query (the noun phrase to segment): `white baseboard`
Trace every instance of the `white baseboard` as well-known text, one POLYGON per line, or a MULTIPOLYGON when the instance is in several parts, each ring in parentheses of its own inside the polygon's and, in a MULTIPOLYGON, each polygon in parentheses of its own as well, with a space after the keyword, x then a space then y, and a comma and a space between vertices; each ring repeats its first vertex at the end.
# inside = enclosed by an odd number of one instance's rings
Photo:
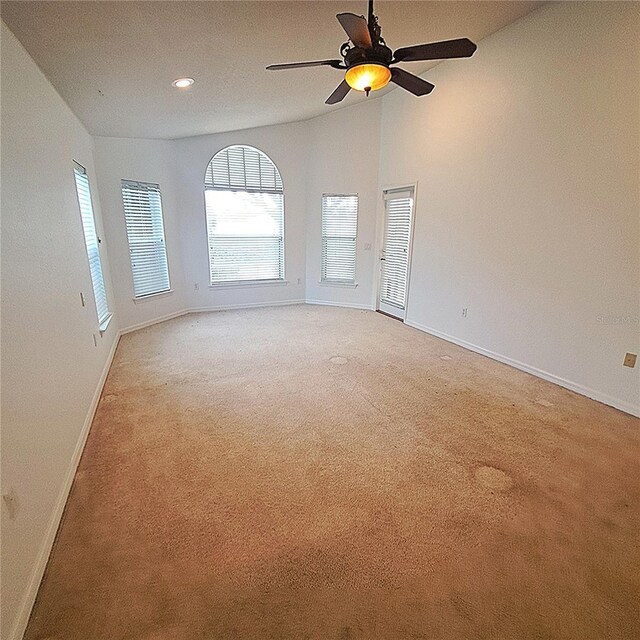
POLYGON ((359 309, 366 310, 373 310, 373 307, 371 305, 350 303, 344 303, 340 302, 328 301, 314 300, 308 299, 304 301, 306 304, 338 307, 359 309))
POLYGON ((254 308, 273 307, 297 305, 306 303, 304 299, 297 299, 293 300, 289 300, 251 303, 224 305, 202 307, 193 307, 188 309, 185 313, 198 313, 229 310, 254 308))
POLYGON ((24 635, 50 555, 72 485, 99 402, 119 341, 121 333, 117 332, 99 379, 96 389, 88 410, 78 439, 62 486, 49 521, 44 540, 41 546, 17 617, 9 637, 13 640, 20 640, 24 635))
POLYGON ((341 307, 372 310, 371 305, 341 303, 328 301, 297 299, 289 300, 264 302, 244 303, 238 304, 216 305, 201 307, 190 307, 143 322, 128 326, 120 330, 120 334, 122 335, 164 322, 168 320, 193 313, 201 313, 232 310, 286 306, 305 304, 323 305, 341 307))
POLYGON ((190 307, 146 321, 129 326, 120 330, 120 335, 126 334, 158 324, 175 318, 193 313, 200 313, 240 309, 285 306, 296 305, 305 303, 304 299, 266 302, 211 306, 201 307, 190 307))
POLYGON ((410 320, 405 320, 405 324, 409 326, 487 357, 568 389, 577 393, 635 416, 640 417, 640 405, 633 404, 566 379, 492 351, 483 348, 463 340, 410 320))
POLYGON ((189 313, 192 311, 189 309, 182 309, 182 310, 168 314, 143 322, 135 324, 120 330, 120 335, 122 335, 138 330, 175 318, 189 313))

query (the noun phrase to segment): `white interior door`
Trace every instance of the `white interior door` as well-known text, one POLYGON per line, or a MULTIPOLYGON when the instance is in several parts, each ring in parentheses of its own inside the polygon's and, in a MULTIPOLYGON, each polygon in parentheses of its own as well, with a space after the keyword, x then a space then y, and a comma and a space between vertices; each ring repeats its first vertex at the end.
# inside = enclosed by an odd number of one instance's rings
POLYGON ((413 188, 384 191, 384 233, 382 250, 380 258, 380 280, 378 301, 378 310, 403 320, 405 319, 408 282, 409 263, 414 197, 413 188))

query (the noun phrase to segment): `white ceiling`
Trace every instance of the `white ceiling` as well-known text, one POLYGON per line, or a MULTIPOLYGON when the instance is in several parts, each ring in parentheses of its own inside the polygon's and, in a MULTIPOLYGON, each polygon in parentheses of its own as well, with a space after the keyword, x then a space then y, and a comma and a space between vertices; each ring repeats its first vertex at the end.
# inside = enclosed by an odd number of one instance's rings
MULTIPOLYGON (((176 138, 302 120, 367 99, 353 90, 339 106, 329 107, 323 102, 342 79, 341 72, 327 67, 273 72, 265 70, 266 64, 340 57, 338 48, 347 38, 334 15, 345 10, 366 15, 367 1, 211 1, 207 2, 101 1, 2 1, 1 16, 85 126, 93 135, 154 138, 176 138), (197 81, 191 89, 179 91, 171 86, 173 79, 189 75, 197 81)), ((466 2, 378 1, 375 6, 384 37, 392 50, 408 45, 467 36, 476 42, 537 8, 543 2, 466 2)), ((421 74, 435 63, 406 63, 404 68, 421 74)), ((464 59, 450 64, 466 64, 464 59)))

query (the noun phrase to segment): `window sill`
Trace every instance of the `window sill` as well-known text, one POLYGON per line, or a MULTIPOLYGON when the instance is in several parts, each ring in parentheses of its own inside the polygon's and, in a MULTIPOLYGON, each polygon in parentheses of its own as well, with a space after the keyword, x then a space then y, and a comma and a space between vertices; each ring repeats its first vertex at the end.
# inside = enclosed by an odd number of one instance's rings
POLYGON ((133 298, 134 303, 138 304, 139 303, 143 303, 149 300, 168 295, 172 294, 174 290, 170 289, 165 291, 164 291, 133 298))
POLYGON ((317 283, 322 286, 328 286, 335 287, 350 288, 354 289, 357 288, 358 284, 353 282, 330 281, 322 280, 317 283))
POLYGON ((249 287, 263 286, 284 285, 288 285, 289 281, 278 279, 276 280, 265 280, 243 281, 224 282, 209 285, 210 289, 238 288, 249 287))
POLYGON ((102 336, 106 331, 110 323, 113 316, 114 315, 110 313, 99 325, 99 331, 102 336))

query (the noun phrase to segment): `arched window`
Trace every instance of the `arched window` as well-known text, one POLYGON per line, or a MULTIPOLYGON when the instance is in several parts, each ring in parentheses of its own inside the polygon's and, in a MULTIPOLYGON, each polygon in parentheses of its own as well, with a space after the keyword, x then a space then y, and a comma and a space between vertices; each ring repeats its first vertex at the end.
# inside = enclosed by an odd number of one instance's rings
POLYGON ((211 159, 205 174, 205 196, 211 284, 234 282, 281 280, 284 276, 284 197, 281 176, 276 166, 266 154, 249 146, 234 145, 221 150, 211 159))

